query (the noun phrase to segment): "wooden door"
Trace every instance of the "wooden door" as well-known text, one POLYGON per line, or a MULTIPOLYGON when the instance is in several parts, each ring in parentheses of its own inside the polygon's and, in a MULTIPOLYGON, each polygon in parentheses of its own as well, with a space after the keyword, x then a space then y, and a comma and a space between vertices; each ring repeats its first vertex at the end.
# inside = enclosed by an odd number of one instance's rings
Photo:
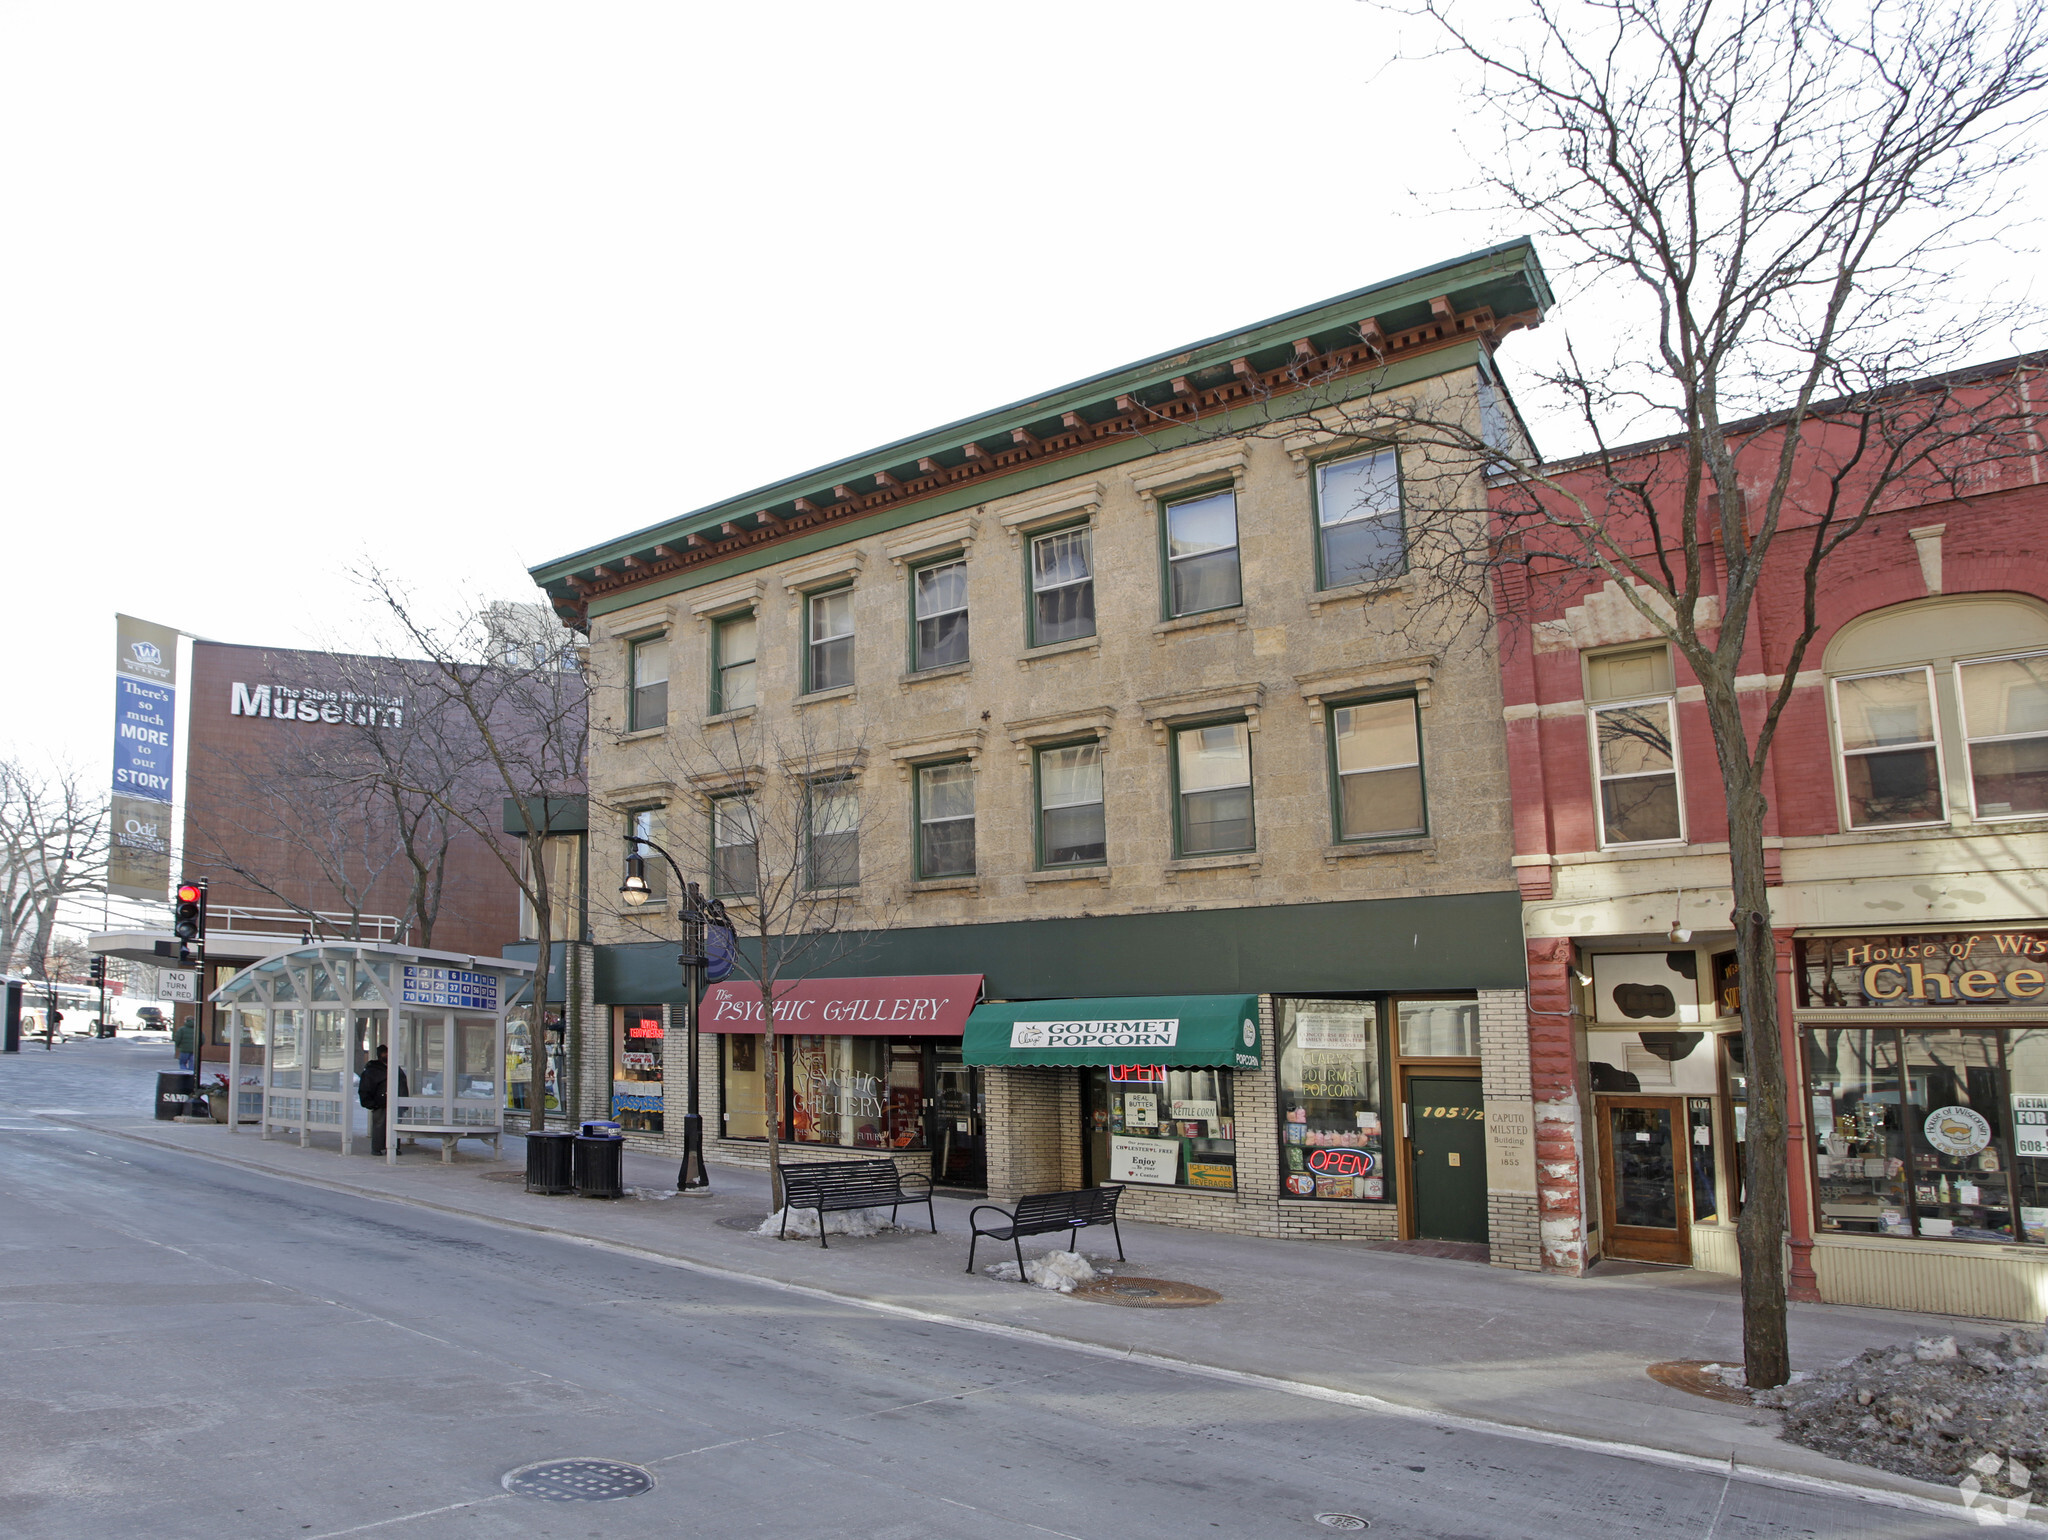
POLYGON ((1597 1097, 1601 1159, 1601 1197, 1604 1254, 1611 1258, 1684 1266, 1691 1264, 1688 1125, 1683 1097, 1603 1094, 1597 1097))

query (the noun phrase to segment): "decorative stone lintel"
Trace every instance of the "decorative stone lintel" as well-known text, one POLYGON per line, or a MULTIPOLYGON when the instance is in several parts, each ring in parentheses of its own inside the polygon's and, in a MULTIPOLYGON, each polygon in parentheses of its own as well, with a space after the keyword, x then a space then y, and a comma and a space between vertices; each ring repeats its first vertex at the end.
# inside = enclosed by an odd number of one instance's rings
POLYGON ((1315 591, 1308 596, 1308 606, 1311 616, 1320 616, 1324 609, 1347 603, 1368 603, 1383 598, 1404 596, 1411 592, 1414 580, 1411 574, 1404 573, 1397 576, 1315 591))
POLYGON ((1133 489, 1142 501, 1153 503, 1177 491, 1229 479, 1236 491, 1242 492, 1248 465, 1246 450, 1241 445, 1225 450, 1209 449, 1198 454, 1162 464, 1154 462, 1151 468, 1130 478, 1133 489))
POLYGON ((986 729, 976 728, 968 731, 958 731, 890 742, 886 746, 889 757, 896 766, 900 779, 906 781, 917 764, 964 757, 976 765, 985 743, 986 729))
POLYGON ((782 570, 779 579, 793 604, 800 603, 809 592, 843 578, 850 579, 857 577, 866 560, 866 553, 857 547, 843 546, 792 564, 782 570))
POLYGON ((971 896, 980 896, 981 880, 976 876, 916 880, 905 883, 904 892, 908 895, 939 893, 965 893, 971 896))
POLYGON ((998 511, 998 522, 1007 533, 1013 546, 1020 546, 1023 535, 1045 525, 1076 515, 1092 517, 1102 503, 1104 492, 1102 484, 1098 481, 1066 486, 1046 492, 987 505, 984 511, 998 511))
POLYGON ((1093 736, 1107 749, 1107 738, 1117 713, 1114 707, 1103 706, 1005 722, 1004 729, 1017 751, 1019 764, 1028 766, 1034 749, 1041 745, 1093 736))
POLYGON ((1256 851, 1209 856, 1180 858, 1165 862, 1162 868, 1164 880, 1172 884, 1183 874, 1225 870, 1243 870, 1257 876, 1263 864, 1263 857, 1256 851))
POLYGON ((972 673, 973 663, 969 661, 907 672, 898 676, 899 693, 908 693, 914 686, 943 679, 963 677, 972 673))
POLYGON ((697 591, 689 600, 688 608, 701 627, 707 627, 714 621, 734 612, 759 608, 766 594, 766 582, 758 574, 709 585, 697 591))
POLYGON ((1421 854, 1433 858, 1436 852, 1436 840, 1431 836, 1355 841, 1326 845, 1320 854, 1327 867, 1343 860, 1372 857, 1421 854))
POLYGON ((1020 669, 1028 671, 1035 663, 1067 655, 1100 650, 1101 638, 1099 634, 1032 649, 1018 656, 1017 662, 1020 669))
POLYGON ((1028 885, 1065 882, 1096 881, 1104 888, 1111 885, 1111 868, 1105 865, 1067 869, 1049 869, 1024 873, 1024 882, 1028 885))
POLYGON ((1242 712, 1249 731, 1257 731, 1264 692, 1264 684, 1253 683, 1217 686, 1140 700, 1138 706, 1160 745, 1166 745, 1169 732, 1175 725, 1242 712))
POLYGON ((810 753, 786 756, 780 762, 780 768, 790 776, 807 780, 828 776, 857 773, 865 767, 868 755, 865 745, 847 748, 825 749, 810 753))
POLYGON ((1432 657, 1419 657, 1362 667, 1347 667, 1294 676, 1315 725, 1323 725, 1326 700, 1347 695, 1413 689, 1419 709, 1429 707, 1437 660, 1432 657))
POLYGON ((902 538, 885 544, 884 550, 893 565, 901 567, 908 561, 924 555, 959 548, 964 551, 971 547, 979 526, 979 520, 971 514, 917 526, 902 538))
POLYGON ((1197 630, 1226 626, 1242 628, 1248 626, 1248 611, 1244 605, 1184 616, 1156 623, 1152 629, 1156 645, 1165 645, 1169 636, 1197 630))
POLYGON ((721 796, 752 793, 760 788, 766 781, 766 769, 757 763, 719 768, 686 776, 685 783, 699 798, 707 801, 721 796))

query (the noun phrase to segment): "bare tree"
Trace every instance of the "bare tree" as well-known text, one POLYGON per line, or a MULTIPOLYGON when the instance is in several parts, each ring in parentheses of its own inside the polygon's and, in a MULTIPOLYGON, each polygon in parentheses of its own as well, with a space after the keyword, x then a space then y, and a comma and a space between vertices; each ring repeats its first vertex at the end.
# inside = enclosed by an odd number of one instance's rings
POLYGON ((0 969, 48 977, 47 961, 60 905, 67 900, 104 891, 110 809, 106 794, 88 790, 79 773, 68 768, 45 772, 12 759, 0 762, 0 969))
MULTIPOLYGON (((758 992, 763 1029, 763 1089, 773 1209, 783 1207, 778 1008, 794 987, 870 950, 889 927, 889 904, 877 901, 900 877, 882 851, 895 845, 872 837, 885 803, 861 782, 869 761, 866 724, 848 713, 826 718, 813 709, 763 722, 759 711, 692 734, 672 722, 664 738, 620 744, 613 759, 640 783, 673 787, 676 795, 647 837, 671 854, 681 871, 705 874, 711 895, 723 904, 738 937, 733 972, 758 992)), ((618 907, 615 918, 623 925, 669 940, 672 903, 618 907)), ((643 810, 623 799, 610 807, 622 835, 634 831, 643 810)), ((659 864, 649 852, 648 875, 654 881, 659 864)))
MULTIPOLYGON (((1496 602, 1541 611, 1540 592, 1581 593, 1589 576, 1614 584, 1646 631, 1671 644, 1702 686, 1725 790, 1749 1087, 1746 1198, 1739 1225, 1748 1383, 1768 1387, 1789 1377, 1782 1240, 1787 1224, 1787 1110, 1763 842, 1767 758, 1819 619, 1819 597, 1845 547, 1880 513, 1930 497, 1984 489, 2003 462, 2040 443, 2023 360, 1985 373, 1939 375, 2018 320, 2021 312, 1952 282, 1959 254, 1989 240, 2039 114, 2048 42, 2040 12, 1984 0, 1841 6, 1818 0, 1566 0, 1471 26, 1448 0, 1382 7, 1427 24, 1470 73, 1473 120, 1499 136, 1475 156, 1487 200, 1542 234, 1567 284, 1617 326, 1611 357, 1586 361, 1572 347, 1536 374, 1531 397, 1563 406, 1596 448, 1563 475, 1537 457, 1506 395, 1475 370, 1404 388, 1369 377, 1384 341, 1370 325, 1342 358, 1306 362, 1282 388, 1251 392, 1211 431, 1221 434, 1299 433, 1307 413, 1331 440, 1399 445, 1404 537, 1359 576, 1417 575, 1416 613, 1448 605, 1483 630, 1496 602), (1759 594, 1789 578, 1804 604, 1772 640, 1780 682, 1760 699, 1737 684, 1756 656, 1759 594)), ((1360 486, 1358 514, 1371 514, 1375 488, 1360 486)))
POLYGON ((530 1128, 544 1129, 546 1109, 545 997, 561 898, 554 886, 549 842, 561 831, 567 798, 582 794, 587 759, 588 687, 567 632, 554 647, 507 647, 502 604, 469 604, 439 618, 424 609, 399 579, 373 564, 354 573, 392 624, 405 647, 419 657, 404 722, 418 733, 409 752, 389 755, 382 773, 391 792, 429 803, 453 825, 479 837, 523 896, 535 921, 534 1050, 530 1057, 530 1128), (508 820, 518 829, 513 843, 505 839, 508 820))

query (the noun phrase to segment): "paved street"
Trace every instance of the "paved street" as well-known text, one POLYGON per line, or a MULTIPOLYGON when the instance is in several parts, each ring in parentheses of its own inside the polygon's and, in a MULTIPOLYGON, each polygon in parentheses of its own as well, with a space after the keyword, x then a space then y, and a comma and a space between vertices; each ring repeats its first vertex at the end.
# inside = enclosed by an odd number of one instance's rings
POLYGON ((0 1061, 0 1306, 10 1411, 0 1478, 0 1533, 25 1536, 670 1535, 1245 1537, 1323 1534, 1317 1512, 1353 1512, 1397 1536, 1925 1536, 1976 1533, 1974 1523, 1395 1417, 871 1312, 565 1241, 331 1192, 49 1122, 28 1110, 118 1100, 161 1067, 162 1051, 94 1043, 37 1061, 0 1061), (569 1455, 631 1460, 657 1473, 653 1492, 619 1502, 554 1504, 506 1495, 501 1476, 526 1463, 569 1455))

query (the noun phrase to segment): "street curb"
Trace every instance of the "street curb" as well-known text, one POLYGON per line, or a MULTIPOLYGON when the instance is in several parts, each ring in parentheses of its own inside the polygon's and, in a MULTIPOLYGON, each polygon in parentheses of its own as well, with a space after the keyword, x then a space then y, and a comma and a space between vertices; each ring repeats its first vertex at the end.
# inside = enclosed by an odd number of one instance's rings
MULTIPOLYGON (((479 1213, 472 1209, 295 1172, 65 1115, 33 1114, 41 1119, 286 1181, 553 1238, 725 1280, 749 1283, 897 1318, 947 1326, 1119 1362, 1127 1362, 1391 1416, 1710 1475, 1948 1516, 1971 1513, 1954 1490, 1887 1472, 1870 1472, 1888 1484, 1872 1485, 1728 1457, 1721 1458, 1483 1418, 1302 1380, 1228 1368, 1153 1350, 1123 1349, 1035 1327, 1025 1327, 902 1304, 722 1264, 698 1260, 539 1222, 479 1213)), ((2048 1535, 2048 1522, 2004 1519, 2005 1526, 2048 1535)))

